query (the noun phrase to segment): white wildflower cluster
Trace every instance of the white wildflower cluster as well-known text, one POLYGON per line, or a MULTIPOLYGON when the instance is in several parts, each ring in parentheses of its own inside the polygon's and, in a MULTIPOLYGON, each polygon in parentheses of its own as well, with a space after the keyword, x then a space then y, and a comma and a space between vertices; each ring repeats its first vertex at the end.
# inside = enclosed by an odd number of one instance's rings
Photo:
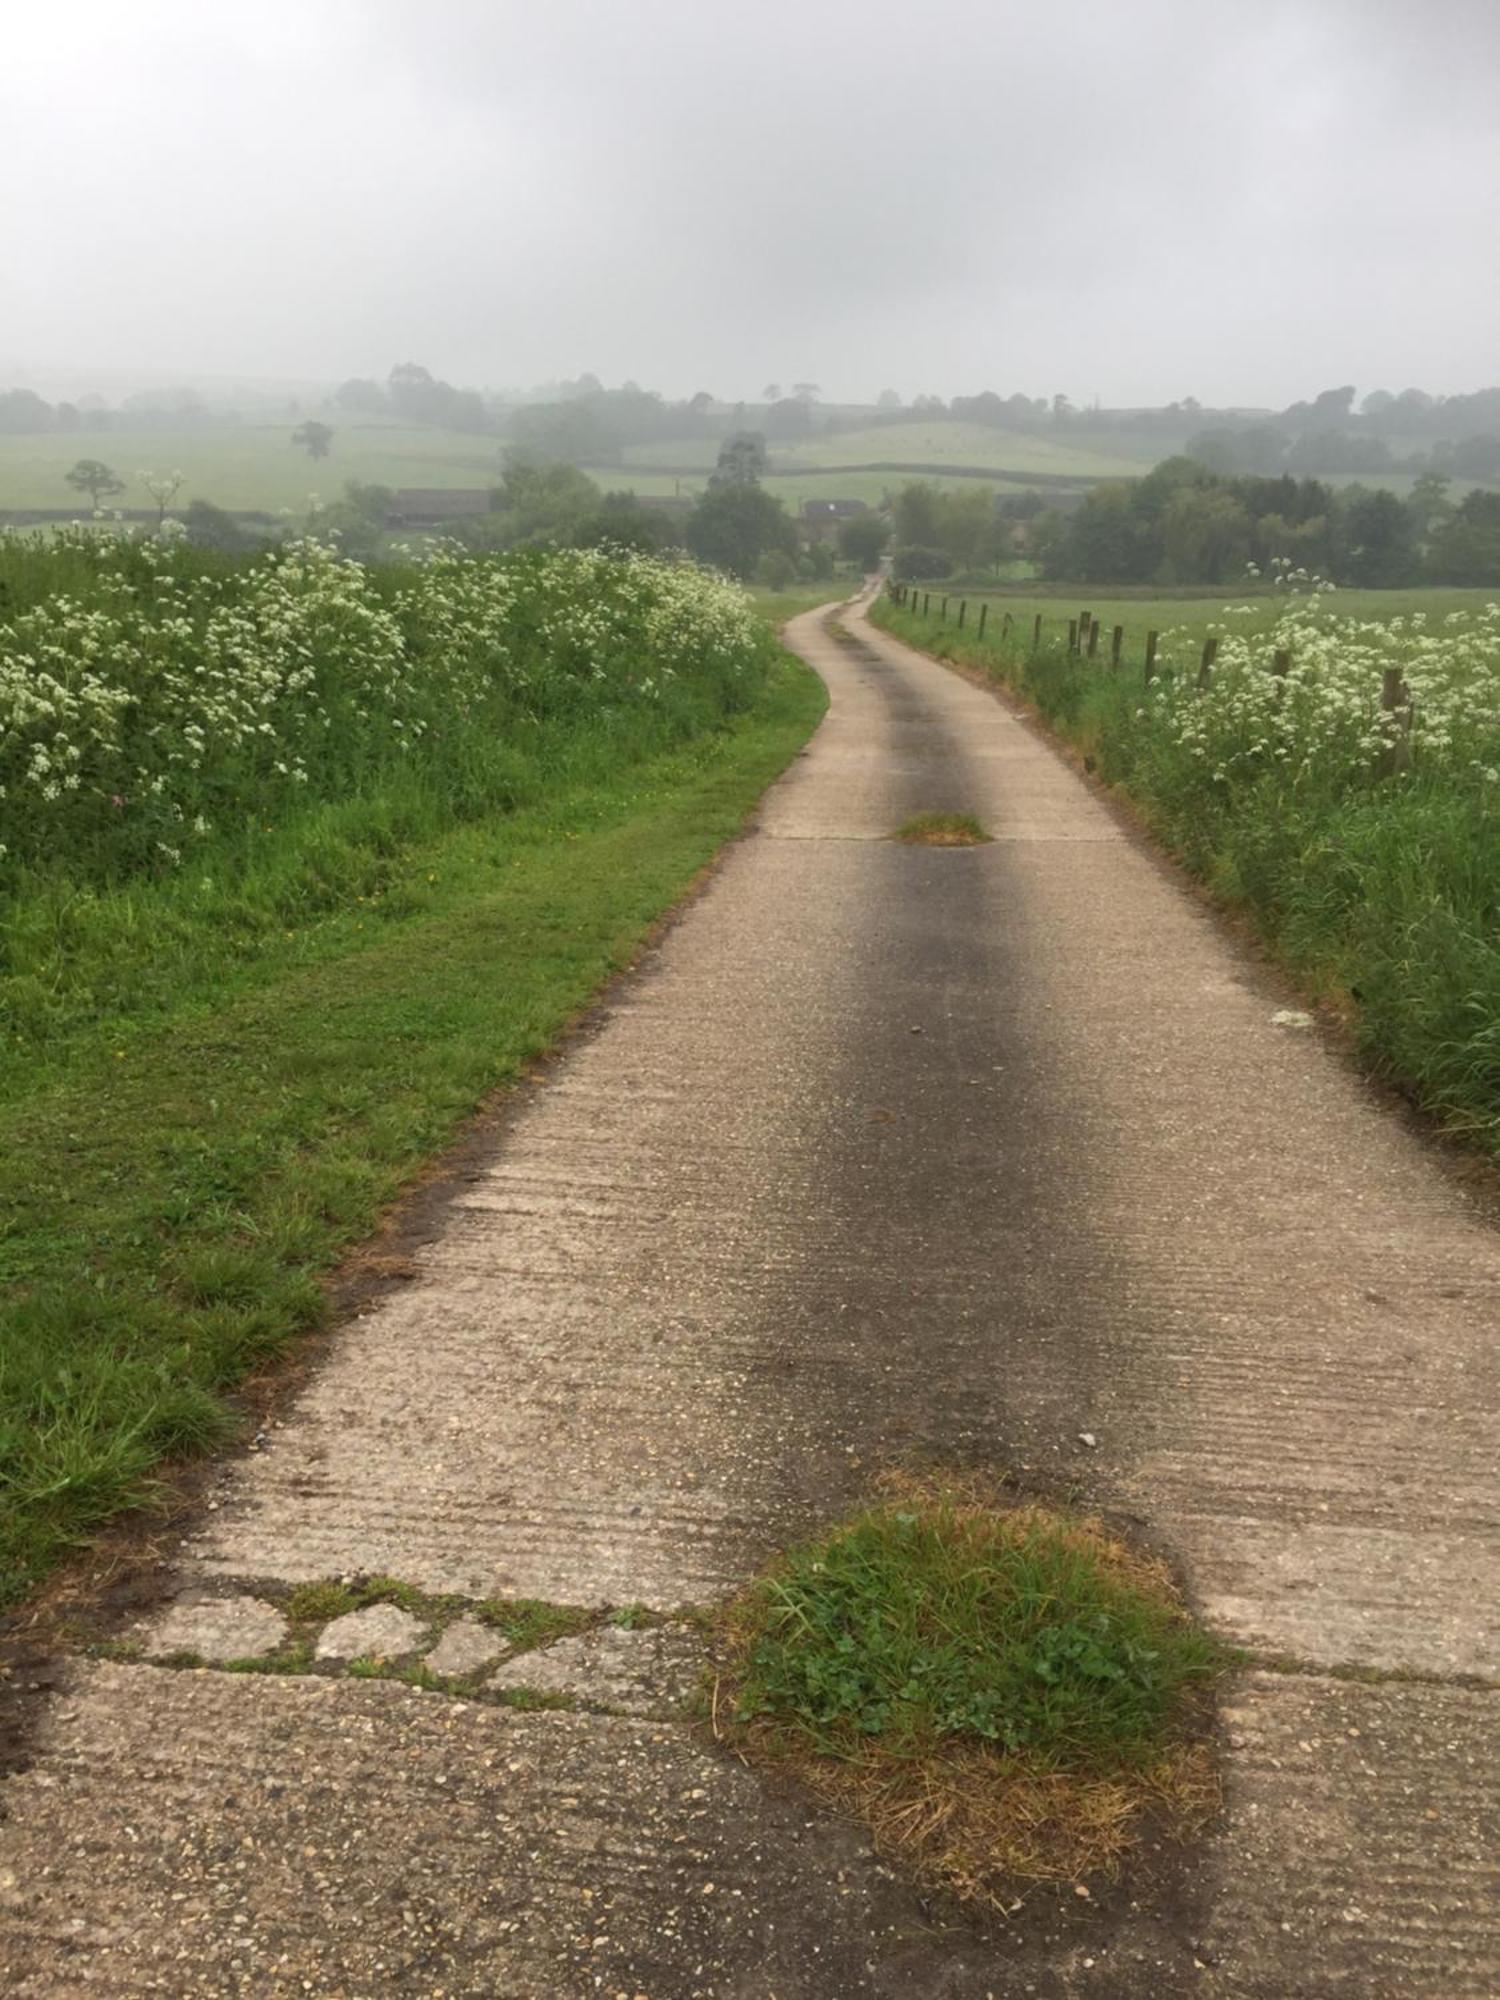
POLYGON ((1381 622, 1361 620, 1336 612, 1316 578, 1292 575, 1289 597, 1268 627, 1235 630, 1235 621, 1252 607, 1226 607, 1230 622, 1218 629, 1218 651, 1207 686, 1198 686, 1187 645, 1176 646, 1178 671, 1151 684, 1146 726, 1161 728, 1221 783, 1257 776, 1275 764, 1293 781, 1360 780, 1392 767, 1385 754, 1403 737, 1410 752, 1399 768, 1442 769, 1453 776, 1493 785, 1500 762, 1500 604, 1437 616, 1422 611, 1381 622), (1384 699, 1388 686, 1396 698, 1392 707, 1384 699))
POLYGON ((393 760, 461 755, 476 731, 497 734, 577 711, 658 707, 681 682, 725 712, 747 701, 766 657, 764 632, 742 592, 718 578, 662 558, 586 550, 479 559, 445 546, 407 569, 371 570, 309 540, 237 569, 192 561, 166 546, 65 531, 52 541, 61 589, 0 628, 0 857, 6 867, 48 859, 90 858, 103 867, 178 865, 189 848, 225 826, 270 818, 291 798, 336 797, 373 781, 393 760))

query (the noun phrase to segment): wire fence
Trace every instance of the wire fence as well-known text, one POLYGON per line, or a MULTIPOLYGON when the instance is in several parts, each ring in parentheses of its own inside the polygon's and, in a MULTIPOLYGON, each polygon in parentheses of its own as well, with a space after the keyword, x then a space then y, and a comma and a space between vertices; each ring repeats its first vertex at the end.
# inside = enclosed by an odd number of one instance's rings
MULTIPOLYGON (((1103 625, 1086 607, 1073 616, 1049 619, 1040 611, 1031 618, 1029 635, 1011 611, 1005 610, 990 629, 990 642, 1014 653, 1038 654, 1053 635, 1049 628, 1066 626, 1067 651, 1078 658, 1101 662, 1113 673, 1128 668, 1126 628, 1120 623, 1110 627, 1107 650, 1102 650, 1103 625)), ((1387 745, 1380 755, 1380 768, 1387 771, 1405 770, 1410 764, 1414 703, 1412 691, 1399 668, 1387 668, 1382 679, 1381 709, 1391 720, 1387 745)), ((968 598, 927 591, 892 579, 887 581, 886 594, 894 603, 916 617, 929 618, 936 595, 938 623, 949 624, 949 603, 957 605, 953 625, 957 631, 972 630, 975 641, 984 641, 993 600, 979 599, 977 617, 970 623, 968 598)), ((1144 682, 1149 685, 1160 672, 1176 673, 1178 665, 1159 659, 1160 630, 1148 628, 1140 661, 1144 682)), ((1196 667, 1196 685, 1201 691, 1211 687, 1220 640, 1212 633, 1204 638, 1196 667)), ((1279 647, 1273 654, 1271 673, 1283 683, 1291 670, 1291 651, 1279 647)))

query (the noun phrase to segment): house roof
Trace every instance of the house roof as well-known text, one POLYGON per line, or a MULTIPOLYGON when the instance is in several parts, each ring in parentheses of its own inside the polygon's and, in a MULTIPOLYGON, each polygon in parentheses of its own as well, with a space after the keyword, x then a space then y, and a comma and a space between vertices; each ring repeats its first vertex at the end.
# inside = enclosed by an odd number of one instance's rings
POLYGON ((396 489, 389 512, 394 517, 418 517, 424 519, 445 519, 484 515, 491 511, 492 503, 489 489, 396 489))

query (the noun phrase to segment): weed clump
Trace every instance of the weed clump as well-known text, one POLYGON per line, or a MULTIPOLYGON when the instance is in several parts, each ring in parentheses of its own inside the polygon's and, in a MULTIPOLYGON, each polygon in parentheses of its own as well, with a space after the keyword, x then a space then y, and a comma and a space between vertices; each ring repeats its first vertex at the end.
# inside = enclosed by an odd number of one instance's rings
POLYGON ((713 1700, 717 1731, 749 1757, 788 1769, 841 1808, 861 1812, 880 1841, 963 1895, 998 1901, 1015 1879, 1063 1879, 1117 1866, 1146 1811, 1185 1828, 1212 1809, 1218 1796, 1203 1736, 1208 1688, 1227 1663, 1224 1650, 1190 1621, 1161 1566, 1131 1551, 1096 1522, 1029 1508, 1004 1508, 978 1490, 910 1483, 827 1538, 791 1553, 731 1606, 724 1621, 725 1662, 713 1700))
POLYGON ((896 831, 893 838, 902 843, 941 847, 963 847, 989 843, 990 837, 972 814, 929 812, 909 818, 896 831))

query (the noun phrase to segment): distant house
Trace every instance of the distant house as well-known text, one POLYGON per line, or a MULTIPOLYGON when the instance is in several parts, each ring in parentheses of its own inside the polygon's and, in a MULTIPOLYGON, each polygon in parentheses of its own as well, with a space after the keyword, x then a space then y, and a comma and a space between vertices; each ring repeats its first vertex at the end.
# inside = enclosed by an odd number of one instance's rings
POLYGON ((395 528, 434 528, 459 520, 485 516, 493 510, 491 489, 396 489, 386 517, 387 526, 395 528))
POLYGON ((834 535, 841 523, 865 515, 869 510, 867 504, 859 499, 819 499, 804 501, 801 510, 801 520, 805 531, 814 539, 824 539, 834 535))

